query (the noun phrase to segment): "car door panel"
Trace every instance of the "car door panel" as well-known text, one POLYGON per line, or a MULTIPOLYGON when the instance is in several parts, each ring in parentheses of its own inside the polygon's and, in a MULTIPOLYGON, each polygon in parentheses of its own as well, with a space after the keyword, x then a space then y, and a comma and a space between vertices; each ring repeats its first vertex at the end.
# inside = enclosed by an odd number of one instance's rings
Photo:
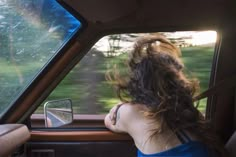
POLYGON ((109 131, 102 131, 31 131, 31 138, 29 142, 27 142, 26 147, 27 156, 32 157, 39 157, 43 156, 52 157, 63 157, 67 156, 74 157, 109 157, 132 157, 136 156, 136 148, 130 136, 126 134, 116 134, 109 131))
POLYGON ((136 157, 135 148, 133 144, 134 143, 126 142, 111 142, 113 141, 107 142, 89 142, 83 141, 85 142, 29 142, 26 144, 27 152, 27 156, 30 157, 41 157, 45 156, 50 157, 122 157, 136 157))

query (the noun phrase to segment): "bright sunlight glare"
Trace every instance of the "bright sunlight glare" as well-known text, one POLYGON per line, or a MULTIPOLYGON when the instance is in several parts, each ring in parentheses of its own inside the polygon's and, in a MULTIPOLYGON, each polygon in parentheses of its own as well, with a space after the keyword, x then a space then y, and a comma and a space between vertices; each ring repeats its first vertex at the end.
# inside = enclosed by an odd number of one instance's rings
MULTIPOLYGON (((173 41, 175 41, 176 46, 182 47, 197 46, 213 44, 216 42, 217 38, 217 32, 215 31, 180 31, 176 32, 161 32, 161 34, 162 34, 173 41)), ((135 40, 138 37, 150 34, 153 34, 151 33, 143 33, 137 34, 133 33, 135 34, 121 34, 106 36, 99 40, 94 47, 95 48, 100 51, 102 51, 106 56, 106 53, 111 51, 112 50, 111 45, 115 48, 116 52, 115 54, 117 55, 121 54, 125 52, 129 52, 132 48, 135 40), (115 36, 115 39, 111 39, 114 38, 115 36)))
POLYGON ((217 33, 214 31, 206 31, 202 32, 196 32, 192 34, 192 45, 202 45, 206 44, 215 43, 217 38, 217 33))

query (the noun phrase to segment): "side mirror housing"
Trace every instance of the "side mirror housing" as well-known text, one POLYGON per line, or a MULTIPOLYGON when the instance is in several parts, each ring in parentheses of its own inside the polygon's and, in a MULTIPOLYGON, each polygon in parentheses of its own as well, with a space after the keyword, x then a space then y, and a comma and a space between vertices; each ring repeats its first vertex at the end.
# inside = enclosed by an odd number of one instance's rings
POLYGON ((45 127, 49 128, 50 127, 59 127, 72 123, 73 119, 73 115, 72 102, 70 99, 60 99, 62 100, 57 100, 49 101, 44 104, 44 109, 45 123, 45 127))

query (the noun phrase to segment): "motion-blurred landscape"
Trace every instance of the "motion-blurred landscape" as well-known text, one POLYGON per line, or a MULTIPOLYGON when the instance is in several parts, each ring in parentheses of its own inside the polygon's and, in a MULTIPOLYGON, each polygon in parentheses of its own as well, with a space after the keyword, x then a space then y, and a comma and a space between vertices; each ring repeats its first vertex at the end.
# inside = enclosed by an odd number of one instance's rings
MULTIPOLYGON (((109 111, 112 106, 119 102, 119 100, 116 96, 113 87, 106 81, 105 76, 106 72, 113 69, 114 66, 119 67, 119 71, 125 71, 126 69, 125 63, 128 57, 128 52, 130 52, 135 41, 139 37, 146 34, 121 34, 119 35, 113 35, 107 36, 98 41, 85 57, 80 61, 61 83, 51 94, 46 100, 51 100, 69 98, 72 100, 74 113, 79 114, 103 114, 109 111)), ((208 36, 212 37, 204 42, 200 38, 198 32, 183 32, 174 36, 173 33, 164 33, 171 41, 181 48, 183 61, 185 64, 187 75, 199 79, 201 88, 201 91, 207 90, 210 76, 212 60, 213 57, 216 34, 215 32, 208 32, 208 36), (198 36, 198 40, 194 38, 194 34, 198 36)), ((198 108, 204 113, 206 105, 206 100, 202 100, 198 108)), ((41 113, 42 111, 42 107, 36 112, 41 113)), ((202 33, 203 38, 206 33, 202 33)))

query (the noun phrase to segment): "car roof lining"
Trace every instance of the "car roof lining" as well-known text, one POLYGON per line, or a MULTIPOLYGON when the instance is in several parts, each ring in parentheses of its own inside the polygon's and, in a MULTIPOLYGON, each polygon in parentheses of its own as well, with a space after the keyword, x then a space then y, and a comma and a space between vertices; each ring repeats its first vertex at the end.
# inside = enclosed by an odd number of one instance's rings
POLYGON ((217 0, 217 1, 210 0, 201 2, 192 0, 177 1, 163 0, 151 0, 147 1, 143 0, 103 0, 99 1, 99 3, 92 0, 81 1, 73 0, 64 0, 64 2, 70 6, 87 20, 88 23, 107 25, 115 27, 126 28, 133 26, 136 28, 148 27, 177 26, 197 26, 210 26, 212 27, 221 25, 230 9, 230 1, 217 0))

